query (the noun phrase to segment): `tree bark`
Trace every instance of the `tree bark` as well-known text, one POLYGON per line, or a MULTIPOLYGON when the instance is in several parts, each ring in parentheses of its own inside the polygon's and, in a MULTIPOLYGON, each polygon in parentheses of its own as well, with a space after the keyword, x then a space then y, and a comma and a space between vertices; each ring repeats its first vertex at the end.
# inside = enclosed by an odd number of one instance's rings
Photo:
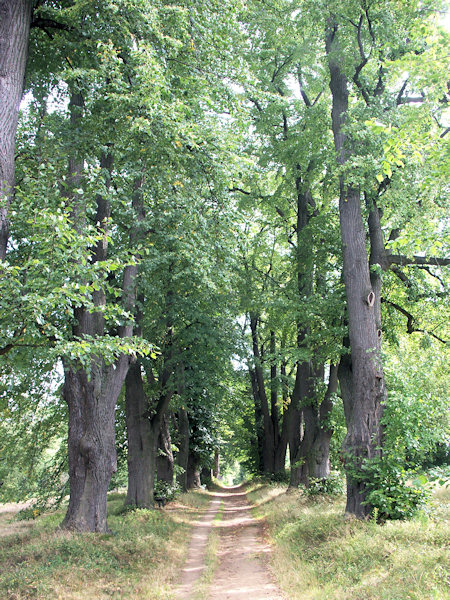
POLYGON ((312 453, 313 459, 311 467, 311 476, 321 479, 327 478, 330 473, 330 459, 329 457, 330 443, 334 430, 330 427, 329 420, 333 406, 333 395, 336 394, 338 387, 338 369, 337 365, 331 364, 330 369, 328 386, 319 410, 318 426, 316 431, 312 449, 312 453))
POLYGON ((171 438, 169 428, 169 420, 167 415, 163 415, 158 438, 158 451, 157 460, 157 477, 158 481, 164 481, 171 485, 173 484, 174 470, 174 461, 171 443, 171 438))
POLYGON ((250 314, 250 323, 252 339, 252 344, 254 360, 254 370, 257 395, 262 415, 263 427, 264 434, 262 442, 263 469, 264 473, 274 473, 274 459, 275 447, 273 423, 270 412, 265 387, 263 370, 258 338, 258 316, 254 314, 250 314))
POLYGON ((188 490, 198 488, 201 486, 199 466, 196 461, 194 454, 190 450, 188 454, 188 459, 186 473, 186 485, 188 490))
MULTIPOLYGON (((158 398, 154 405, 146 395, 144 390, 140 365, 136 368, 133 366, 126 380, 126 391, 127 413, 134 415, 135 421, 131 423, 132 427, 127 432, 129 447, 129 452, 133 449, 133 454, 129 454, 128 489, 126 504, 142 507, 151 507, 154 503, 154 487, 158 445, 162 422, 171 400, 173 392, 168 386, 171 372, 167 363, 171 356, 171 336, 169 333, 169 342, 160 381, 161 385, 158 398), (147 439, 143 443, 140 435, 146 435, 147 439)), ((150 370, 148 376, 152 377, 150 370)))
MULTIPOLYGON (((106 510, 108 485, 112 474, 116 469, 115 430, 115 406, 129 367, 130 357, 122 354, 110 365, 106 365, 101 356, 90 356, 90 373, 77 362, 73 365, 64 360, 65 376, 63 395, 69 410, 68 447, 70 492, 69 507, 61 527, 78 531, 107 532, 106 510)), ((79 235, 84 235, 85 217, 85 207, 81 199, 76 199, 72 192, 73 188, 82 184, 84 163, 82 158, 73 155, 69 160, 68 188, 65 195, 72 203, 73 226, 79 235)), ((86 337, 102 337, 105 325, 101 310, 92 311, 80 306, 73 311, 77 322, 73 328, 74 339, 86 337)), ((122 304, 126 310, 132 311, 135 305, 137 265, 128 265, 124 270, 122 288, 122 304)), ((71 124, 76 128, 82 119, 83 99, 81 93, 72 93, 69 105, 71 124)), ((98 195, 96 221, 105 231, 110 210, 109 199, 98 195)), ((107 256, 107 231, 92 250, 91 255, 92 262, 105 260, 107 256)), ((94 304, 100 309, 106 303, 104 291, 100 289, 93 293, 94 304)), ((119 327, 119 337, 131 337, 134 325, 127 324, 119 327)), ((101 165, 107 172, 112 168, 112 158, 110 154, 102 154, 101 165)), ((109 187, 109 177, 105 186, 109 187)))
POLYGON ((85 370, 66 366, 63 395, 69 409, 69 426, 68 443, 70 494, 68 510, 62 525, 65 528, 78 531, 107 532, 107 516, 106 512, 107 492, 110 479, 116 468, 115 429, 115 407, 128 367, 128 357, 123 356, 112 366, 106 367, 101 359, 92 362, 90 378, 85 370))
POLYGON ((254 403, 255 426, 256 434, 256 461, 257 463, 256 468, 259 473, 264 473, 264 459, 263 455, 264 435, 263 419, 257 383, 256 380, 256 374, 254 370, 249 367, 249 372, 254 403))
POLYGON ((177 481, 179 486, 182 491, 187 491, 188 488, 187 483, 187 476, 189 452, 189 448, 190 428, 188 414, 184 408, 180 408, 177 413, 178 437, 178 446, 177 463, 181 470, 177 475, 177 481))
POLYGON ((214 462, 213 473, 213 477, 217 479, 219 477, 220 473, 220 454, 218 449, 216 449, 214 453, 214 462))
POLYGON ((212 471, 210 468, 206 467, 202 467, 200 475, 201 484, 204 485, 208 486, 211 482, 212 478, 212 471))
MULTIPOLYGON (((291 422, 289 440, 291 469, 290 474, 290 487, 296 487, 300 484, 309 485, 309 467, 307 463, 314 436, 314 419, 312 403, 313 377, 313 367, 310 359, 297 364, 295 385, 292 398, 290 416, 291 422)), ((297 223, 296 227, 297 237, 296 256, 298 301, 311 296, 313 289, 312 261, 310 256, 312 249, 302 241, 302 234, 309 223, 311 216, 311 210, 314 203, 308 184, 299 175, 296 179, 297 207, 297 223)), ((298 350, 305 349, 305 340, 309 332, 307 326, 298 318, 297 325, 297 346, 298 350)))
POLYGON ((150 508, 154 481, 155 463, 151 461, 156 455, 156 440, 152 430, 149 414, 149 405, 144 390, 140 363, 136 362, 130 366, 125 382, 126 420, 128 448, 128 487, 125 505, 150 508), (152 453, 152 444, 155 448, 152 453))
POLYGON ((24 86, 24 81, 28 52, 28 44, 33 0, 0 0, 0 260, 5 260, 8 238, 8 211, 14 191, 15 182, 14 171, 16 136, 19 108, 24 86))
MULTIPOLYGON (((355 185, 347 183, 344 175, 340 175, 340 191, 339 206, 343 259, 343 271, 347 302, 352 368, 352 390, 345 446, 347 465, 347 502, 346 511, 359 517, 369 515, 373 507, 363 503, 365 499, 364 486, 352 478, 352 468, 358 471, 362 459, 377 456, 381 445, 381 432, 380 421, 383 402, 387 399, 379 347, 376 318, 374 307, 377 300, 371 284, 361 207, 360 188, 355 185)), ((330 18, 326 38, 326 48, 330 73, 330 88, 332 96, 332 126, 339 165, 344 166, 351 156, 351 146, 342 127, 346 121, 349 103, 347 77, 342 68, 344 61, 338 42, 338 25, 330 18)))

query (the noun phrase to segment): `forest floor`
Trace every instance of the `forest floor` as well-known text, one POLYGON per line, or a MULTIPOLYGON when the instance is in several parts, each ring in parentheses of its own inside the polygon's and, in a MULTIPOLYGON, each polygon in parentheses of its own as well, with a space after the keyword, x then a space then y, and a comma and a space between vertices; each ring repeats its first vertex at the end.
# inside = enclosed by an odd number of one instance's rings
POLYGON ((271 549, 264 537, 261 525, 252 515, 252 507, 247 498, 244 486, 232 488, 220 488, 209 493, 212 497, 210 507, 203 519, 193 530, 186 563, 183 569, 180 583, 175 596, 180 600, 198 600, 206 598, 210 600, 236 600, 246 598, 254 600, 282 600, 283 596, 276 585, 272 574, 269 569, 269 556, 271 549))

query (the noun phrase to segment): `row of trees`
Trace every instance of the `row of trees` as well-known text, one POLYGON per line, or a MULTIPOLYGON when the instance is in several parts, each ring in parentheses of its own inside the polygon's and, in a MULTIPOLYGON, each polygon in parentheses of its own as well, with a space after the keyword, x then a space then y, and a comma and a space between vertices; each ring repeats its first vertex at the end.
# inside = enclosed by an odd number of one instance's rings
MULTIPOLYGON (((416 420, 410 444, 403 443, 394 401, 387 398, 382 349, 383 339, 387 362, 406 322, 406 334, 420 333, 435 348, 446 344, 446 267, 445 162, 447 83, 440 62, 446 37, 435 21, 439 3, 348 2, 323 4, 278 0, 266 3, 229 0, 221 10, 215 2, 143 2, 136 0, 2 1, 1 115, 1 266, 2 270, 1 367, 6 459, 12 456, 19 438, 35 450, 22 451, 29 465, 50 457, 57 482, 67 453, 58 444, 67 421, 70 500, 64 526, 75 530, 106 531, 106 494, 117 465, 116 433, 128 465, 128 505, 151 506, 156 478, 172 483, 175 448, 181 489, 196 485, 200 468, 208 470, 226 439, 230 458, 245 457, 251 470, 275 475, 284 471, 289 448, 291 486, 327 476, 342 399, 347 433, 341 460, 347 472, 347 511, 365 517, 374 505, 371 489, 374 467, 379 481, 418 457, 420 426, 416 420), (25 100, 18 118, 26 67, 25 100), (383 427, 383 407, 391 421, 383 427), (60 389, 68 410, 57 400, 60 389)), ((434 400, 422 425, 434 423, 421 454, 432 451, 442 434, 440 403, 434 400)))

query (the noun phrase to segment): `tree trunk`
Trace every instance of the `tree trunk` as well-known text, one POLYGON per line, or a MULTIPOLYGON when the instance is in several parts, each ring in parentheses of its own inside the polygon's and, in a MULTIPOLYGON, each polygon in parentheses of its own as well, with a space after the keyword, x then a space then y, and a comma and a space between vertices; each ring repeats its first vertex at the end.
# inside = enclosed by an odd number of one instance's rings
POLYGON ((252 313, 250 316, 250 323, 252 338, 252 344, 254 360, 254 368, 256 388, 261 410, 264 431, 262 452, 263 460, 263 473, 274 473, 274 461, 275 447, 273 423, 269 409, 267 397, 265 389, 264 376, 258 338, 258 317, 252 313))
POLYGON ((128 357, 122 357, 113 366, 105 367, 101 359, 92 362, 91 374, 89 378, 85 370, 66 366, 63 395, 69 409, 69 426, 68 443, 70 494, 68 510, 62 525, 64 528, 84 532, 107 532, 107 492, 110 479, 116 468, 115 429, 115 405, 128 369, 128 357))
POLYGON ((149 508, 151 504, 154 482, 155 463, 153 459, 156 455, 156 447, 153 453, 152 448, 155 443, 150 420, 148 400, 144 392, 141 369, 141 364, 137 362, 130 366, 125 382, 126 418, 128 449, 128 487, 125 505, 149 508))
POLYGON ((324 398, 320 406, 318 426, 313 444, 312 451, 313 460, 311 470, 311 476, 321 479, 327 478, 330 473, 330 461, 329 456, 330 442, 334 430, 330 427, 329 420, 333 406, 333 395, 337 392, 338 384, 338 369, 337 365, 330 364, 330 368, 329 381, 324 398))
POLYGON ((188 488, 187 481, 187 476, 189 452, 189 447, 190 429, 187 411, 183 407, 177 411, 178 439, 178 446, 177 463, 181 470, 177 475, 177 481, 181 490, 186 492, 188 488))
MULTIPOLYGON (((69 410, 69 423, 68 444, 70 495, 68 511, 62 524, 65 528, 80 531, 107 532, 106 510, 108 485, 116 466, 115 433, 115 406, 129 367, 129 356, 121 355, 113 364, 106 366, 101 356, 90 356, 90 374, 78 364, 65 363, 65 379, 63 394, 69 410)), ((84 163, 81 157, 70 157, 69 162, 68 187, 66 195, 72 202, 73 227, 80 236, 84 235, 85 219, 85 207, 81 199, 74 199, 72 189, 82 183, 84 163)), ((101 311, 94 312, 81 306, 74 310, 76 322, 72 330, 75 338, 102 336, 104 332, 104 321, 101 311)), ((135 281, 137 270, 135 264, 125 267, 123 278, 123 305, 127 311, 135 304, 135 281)), ((82 117, 83 99, 80 93, 72 93, 69 105, 71 125, 77 127, 82 117)), ((105 227, 109 212, 109 200, 98 195, 96 222, 105 227)), ((106 260, 107 245, 106 236, 92 250, 92 262, 106 260)), ((100 308, 105 302, 105 293, 100 289, 93 293, 94 304, 100 308)), ((119 327, 119 336, 124 337, 132 336, 132 324, 119 327)), ((111 169, 112 159, 110 155, 102 154, 101 165, 107 171, 111 169)), ((106 187, 110 184, 107 178, 106 187)))
MULTIPOLYGON (((297 371, 296 384, 297 388, 294 391, 297 409, 301 412, 301 419, 303 430, 294 431, 292 436, 296 436, 293 446, 293 452, 296 447, 296 453, 292 454, 295 458, 295 466, 293 470, 291 467, 291 485, 297 485, 301 483, 307 487, 309 484, 309 478, 311 470, 311 462, 312 458, 311 454, 315 431, 317 426, 317 418, 315 414, 316 408, 312 403, 313 381, 312 366, 310 361, 306 361, 298 365, 297 371), (301 433, 303 434, 299 440, 301 433)), ((297 423, 299 419, 297 416, 297 423)))
POLYGON ((20 102, 23 94, 25 72, 27 60, 29 35, 31 19, 32 0, 0 0, 0 146, 0 260, 5 260, 8 237, 8 213, 15 186, 14 170, 16 134, 20 102))
POLYGON ((158 449, 159 451, 157 457, 157 477, 158 481, 165 481, 171 485, 173 484, 174 468, 174 461, 171 443, 171 438, 169 428, 169 420, 166 414, 161 419, 161 425, 158 438, 158 449))
POLYGON ((263 456, 264 434, 263 419, 260 400, 258 390, 255 371, 249 367, 249 373, 251 381, 254 404, 255 425, 256 435, 256 448, 257 470, 260 474, 264 472, 264 460, 263 456))
POLYGON ((214 455, 213 477, 217 479, 219 477, 220 473, 220 454, 218 449, 216 449, 214 455))
MULTIPOLYGON (((371 284, 364 226, 361 211, 360 187, 346 183, 345 175, 340 175, 340 191, 339 206, 343 259, 343 271, 347 302, 352 368, 352 386, 351 403, 345 444, 346 458, 348 466, 347 475, 348 486, 346 511, 359 517, 363 517, 371 513, 372 506, 363 504, 365 498, 364 485, 356 482, 351 475, 352 468, 358 470, 362 459, 377 456, 381 445, 381 432, 380 421, 382 410, 382 404, 386 399, 386 392, 379 348, 379 341, 374 307, 378 301, 371 284)), ((330 75, 330 88, 332 95, 332 126, 339 165, 345 165, 351 156, 351 146, 343 129, 347 117, 348 107, 348 97, 347 76, 341 67, 345 63, 337 41, 338 26, 330 19, 326 39, 326 46, 330 75)))
POLYGON ((207 467, 203 467, 201 470, 200 476, 201 484, 206 486, 210 485, 212 478, 212 473, 211 469, 207 467))
POLYGON ((302 412, 300 404, 301 398, 301 390, 300 392, 302 374, 301 369, 301 365, 297 364, 295 383, 290 406, 288 410, 289 426, 289 444, 290 466, 290 479, 289 488, 297 488, 300 482, 301 465, 297 458, 303 434, 302 421, 302 412))
POLYGON ((190 489, 199 488, 201 484, 200 477, 200 473, 194 455, 189 450, 188 457, 187 467, 186 474, 186 485, 188 490, 190 489))

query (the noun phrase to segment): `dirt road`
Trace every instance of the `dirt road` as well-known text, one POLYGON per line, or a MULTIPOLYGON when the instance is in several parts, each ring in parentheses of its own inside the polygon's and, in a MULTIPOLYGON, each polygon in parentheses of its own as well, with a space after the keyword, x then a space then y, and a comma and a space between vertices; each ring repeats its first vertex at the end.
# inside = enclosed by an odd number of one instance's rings
POLYGON ((210 507, 203 520, 194 528, 187 561, 182 574, 181 583, 177 590, 177 598, 181 600, 191 600, 199 597, 195 587, 204 572, 204 563, 208 537, 213 528, 219 533, 218 554, 218 561, 212 581, 207 592, 202 592, 202 599, 215 600, 284 600, 275 583, 268 568, 268 556, 271 548, 264 542, 260 525, 251 515, 251 507, 248 501, 243 487, 237 487, 214 492, 210 507), (221 520, 213 523, 214 517, 221 507, 221 520))

